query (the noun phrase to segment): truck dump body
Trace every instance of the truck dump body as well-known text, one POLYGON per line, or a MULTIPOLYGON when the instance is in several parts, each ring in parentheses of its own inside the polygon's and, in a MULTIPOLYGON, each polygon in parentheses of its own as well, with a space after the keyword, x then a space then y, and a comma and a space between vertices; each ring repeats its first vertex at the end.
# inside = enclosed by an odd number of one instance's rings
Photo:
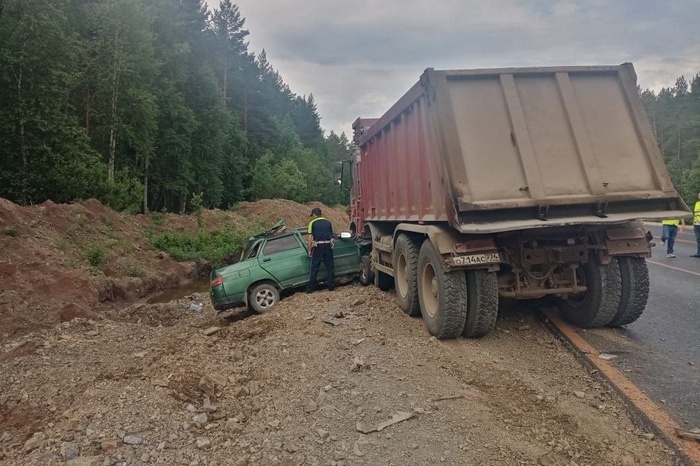
POLYGON ((565 225, 618 223, 635 218, 657 219, 687 216, 687 209, 674 190, 637 91, 636 77, 631 63, 618 66, 498 69, 494 70, 426 70, 419 80, 386 114, 359 135, 360 119, 354 126, 360 154, 356 164, 355 197, 361 198, 362 212, 352 212, 358 230, 367 221, 416 222, 447 222, 463 233, 483 233, 565 225))

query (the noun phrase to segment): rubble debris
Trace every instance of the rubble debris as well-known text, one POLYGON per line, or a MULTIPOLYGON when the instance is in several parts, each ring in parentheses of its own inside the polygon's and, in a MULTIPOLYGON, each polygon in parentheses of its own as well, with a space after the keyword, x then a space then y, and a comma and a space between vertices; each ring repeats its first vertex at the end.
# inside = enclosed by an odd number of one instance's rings
POLYGON ((386 428, 392 425, 408 420, 417 416, 416 412, 406 412, 400 411, 393 415, 391 419, 383 422, 375 426, 369 426, 363 422, 357 422, 356 429, 360 432, 366 434, 374 432, 380 432, 386 428))

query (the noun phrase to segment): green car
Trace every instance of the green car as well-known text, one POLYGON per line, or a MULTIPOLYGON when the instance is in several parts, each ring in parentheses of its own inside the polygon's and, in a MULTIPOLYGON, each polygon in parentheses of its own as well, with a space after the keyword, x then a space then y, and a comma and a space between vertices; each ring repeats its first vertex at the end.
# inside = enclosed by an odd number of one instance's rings
MULTIPOLYGON (((304 287, 308 284, 310 272, 310 260, 305 239, 306 229, 300 228, 285 233, 284 219, 262 234, 251 237, 246 244, 239 262, 216 270, 212 271, 210 295, 213 307, 219 312, 235 307, 248 306, 255 312, 262 313, 269 311, 280 299, 280 293, 287 290, 304 287)), ((361 262, 361 246, 348 234, 342 234, 334 243, 335 283, 352 280, 358 273, 361 262)), ((318 275, 322 279, 326 279, 325 267, 322 265, 318 275)))

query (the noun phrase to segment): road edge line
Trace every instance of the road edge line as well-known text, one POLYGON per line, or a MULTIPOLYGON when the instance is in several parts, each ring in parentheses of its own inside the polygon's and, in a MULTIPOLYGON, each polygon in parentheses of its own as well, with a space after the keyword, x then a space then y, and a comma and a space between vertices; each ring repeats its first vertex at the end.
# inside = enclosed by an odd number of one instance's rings
POLYGON ((639 416, 657 431, 676 452, 681 457, 690 465, 700 466, 700 442, 692 440, 680 438, 675 435, 675 429, 680 427, 673 419, 634 384, 611 362, 602 360, 594 357, 600 353, 582 337, 575 329, 565 322, 553 311, 542 309, 539 313, 548 320, 550 326, 574 348, 577 354, 598 371, 621 396, 628 406, 639 416))

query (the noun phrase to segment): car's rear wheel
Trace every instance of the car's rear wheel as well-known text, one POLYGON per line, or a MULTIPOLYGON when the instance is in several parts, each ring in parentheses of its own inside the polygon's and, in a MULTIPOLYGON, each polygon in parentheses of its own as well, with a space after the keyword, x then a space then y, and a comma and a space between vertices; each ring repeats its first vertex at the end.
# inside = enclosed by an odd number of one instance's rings
POLYGON ((279 292, 275 286, 269 283, 262 283, 253 287, 249 295, 249 302, 250 306, 254 312, 261 314, 268 312, 273 309, 275 305, 279 302, 280 298, 279 292))
POLYGON ((367 286, 374 282, 374 274, 371 268, 371 260, 368 255, 364 255, 361 259, 359 274, 359 281, 363 286, 367 286))

